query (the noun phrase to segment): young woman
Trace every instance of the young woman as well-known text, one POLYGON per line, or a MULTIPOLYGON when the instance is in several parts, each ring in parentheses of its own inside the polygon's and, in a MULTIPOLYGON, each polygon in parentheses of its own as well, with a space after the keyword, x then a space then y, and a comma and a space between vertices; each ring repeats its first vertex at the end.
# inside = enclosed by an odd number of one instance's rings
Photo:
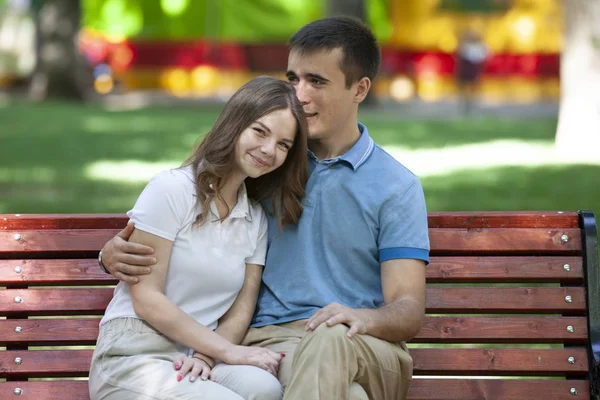
POLYGON ((155 249, 156 266, 134 286, 119 282, 103 319, 91 366, 89 386, 91 399, 279 399, 283 393, 275 374, 282 355, 263 348, 239 346, 254 310, 267 248, 267 218, 257 201, 267 199, 271 201, 280 226, 297 223, 302 211, 301 202, 307 177, 307 124, 302 107, 289 83, 267 77, 259 77, 244 85, 227 103, 212 129, 191 157, 178 169, 161 172, 150 181, 128 215, 136 227, 129 240, 155 249), (189 371, 202 379, 183 379, 179 369, 189 371), (211 373, 214 381, 205 379, 213 366, 211 373), (181 353, 194 356, 182 358, 181 353))

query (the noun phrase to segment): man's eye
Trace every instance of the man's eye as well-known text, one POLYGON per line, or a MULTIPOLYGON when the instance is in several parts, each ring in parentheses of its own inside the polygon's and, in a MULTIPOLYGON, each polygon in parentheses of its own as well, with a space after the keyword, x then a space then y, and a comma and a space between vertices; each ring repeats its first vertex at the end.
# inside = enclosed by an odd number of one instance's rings
POLYGON ((289 82, 293 82, 297 81, 297 77, 292 76, 288 76, 287 78, 289 82))

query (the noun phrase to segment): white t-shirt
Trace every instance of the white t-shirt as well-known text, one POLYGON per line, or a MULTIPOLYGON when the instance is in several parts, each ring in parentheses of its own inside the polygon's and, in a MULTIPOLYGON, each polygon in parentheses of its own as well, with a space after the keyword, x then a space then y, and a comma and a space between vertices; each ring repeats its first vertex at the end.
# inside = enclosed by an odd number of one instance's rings
MULTIPOLYGON (((224 222, 211 222, 219 219, 216 205, 212 201, 207 220, 201 226, 192 226, 201 211, 201 205, 196 202, 195 188, 191 166, 187 168, 163 171, 152 178, 139 197, 133 209, 127 213, 137 229, 153 234, 173 242, 165 288, 165 296, 198 322, 211 329, 215 329, 219 320, 232 305, 243 284, 246 263, 264 265, 267 245, 267 219, 260 204, 249 200, 244 185, 239 190, 237 204, 224 222)), ((126 283, 120 282, 115 289, 114 296, 107 309, 101 325, 112 319, 122 317, 140 317, 135 314, 129 288, 126 283)))

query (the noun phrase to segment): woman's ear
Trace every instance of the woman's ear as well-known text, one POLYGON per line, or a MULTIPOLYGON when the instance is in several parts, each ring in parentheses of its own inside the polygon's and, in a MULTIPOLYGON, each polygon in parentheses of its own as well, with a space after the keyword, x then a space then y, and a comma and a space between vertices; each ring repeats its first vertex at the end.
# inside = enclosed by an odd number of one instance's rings
POLYGON ((360 104, 364 100, 368 93, 371 87, 371 80, 367 77, 362 77, 358 82, 354 83, 353 87, 354 93, 354 102, 360 104))

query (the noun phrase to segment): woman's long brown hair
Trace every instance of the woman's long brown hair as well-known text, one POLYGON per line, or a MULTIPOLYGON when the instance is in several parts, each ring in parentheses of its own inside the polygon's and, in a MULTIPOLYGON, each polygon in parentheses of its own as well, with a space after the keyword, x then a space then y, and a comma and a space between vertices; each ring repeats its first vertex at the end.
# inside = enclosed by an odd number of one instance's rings
MULTIPOLYGON (((307 179, 307 124, 305 114, 292 86, 286 82, 270 77, 262 76, 254 79, 245 84, 229 99, 212 128, 191 156, 183 163, 182 167, 191 166, 195 173, 196 195, 203 210, 209 210, 210 202, 216 198, 226 204, 221 195, 221 189, 234 168, 236 143, 242 132, 258 119, 274 111, 289 108, 296 121, 296 133, 293 146, 288 152, 286 159, 280 167, 269 173, 256 178, 249 178, 245 180, 248 196, 258 201, 270 199, 272 204, 271 212, 278 218, 279 226, 297 223, 303 211, 301 201, 304 196, 307 179)), ((200 224, 204 223, 209 213, 203 211, 196 222, 200 224)), ((220 218, 221 222, 226 218, 230 211, 220 218)))

